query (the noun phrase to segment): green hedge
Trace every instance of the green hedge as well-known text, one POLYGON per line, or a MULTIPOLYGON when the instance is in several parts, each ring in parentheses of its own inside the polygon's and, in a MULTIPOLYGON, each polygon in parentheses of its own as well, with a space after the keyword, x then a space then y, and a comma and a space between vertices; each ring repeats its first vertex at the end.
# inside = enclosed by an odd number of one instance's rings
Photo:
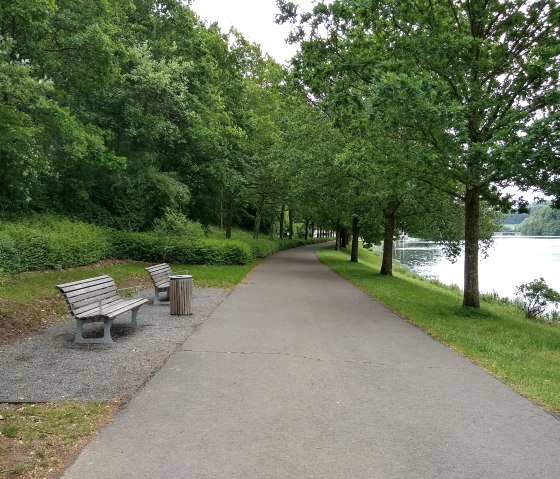
POLYGON ((189 264, 245 264, 253 260, 253 256, 249 246, 239 241, 232 241, 208 239, 193 241, 179 237, 165 237, 151 233, 116 232, 112 237, 113 257, 120 259, 127 259, 152 262, 163 262, 189 264))
POLYGON ((60 269, 86 265, 108 258, 154 262, 163 262, 187 264, 241 265, 269 255, 279 250, 311 243, 314 240, 276 240, 264 239, 254 240, 247 234, 237 234, 235 239, 231 240, 211 238, 191 241, 187 238, 179 236, 159 235, 154 232, 144 233, 115 231, 97 226, 50 216, 38 216, 17 222, 0 221, 0 272, 12 274, 32 270, 60 269))
POLYGON ((0 269, 7 273, 15 273, 34 270, 61 269, 94 263, 109 256, 111 249, 109 230, 79 222, 49 217, 41 217, 41 219, 35 218, 15 223, 7 222, 0 222, 0 269))

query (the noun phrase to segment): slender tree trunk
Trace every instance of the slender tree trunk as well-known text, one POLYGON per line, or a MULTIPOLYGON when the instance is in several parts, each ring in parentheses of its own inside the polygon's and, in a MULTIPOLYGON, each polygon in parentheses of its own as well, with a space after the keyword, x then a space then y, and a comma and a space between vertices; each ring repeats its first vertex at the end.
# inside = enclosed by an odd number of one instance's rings
POLYGON ((258 199, 255 217, 254 229, 253 236, 254 239, 258 239, 260 234, 260 229, 262 216, 262 212, 264 201, 263 197, 258 199))
POLYGON ((387 276, 392 276, 393 250, 393 245, 396 221, 396 212, 401 203, 396 200, 390 200, 386 208, 383 212, 384 216, 384 235, 383 252, 382 265, 380 273, 387 276))
POLYGON ((272 241, 274 238, 275 218, 275 217, 274 213, 271 213, 270 220, 269 237, 272 241))
POLYGON ((311 220, 307 219, 305 221, 305 228, 304 239, 307 240, 308 240, 309 236, 309 227, 310 221, 311 220))
POLYGON ((220 229, 223 230, 223 188, 221 188, 220 193, 220 229))
POLYGON ((280 239, 283 239, 284 235, 284 222, 285 210, 285 206, 283 205, 282 204, 279 219, 280 225, 280 229, 279 236, 280 234, 280 239))
POLYGON ((294 227, 293 229, 294 223, 294 214, 292 208, 290 208, 288 212, 288 217, 289 221, 288 228, 288 237, 290 240, 293 239, 294 227))
POLYGON ((349 232, 345 229, 344 228, 341 232, 341 248, 346 248, 347 245, 349 240, 349 232))
POLYGON ((226 206, 226 214, 225 231, 225 235, 226 239, 231 239, 232 233, 233 218, 234 204, 234 199, 229 197, 226 206))
POLYGON ((337 220, 336 229, 335 248, 338 252, 340 250, 341 236, 340 222, 341 221, 337 220))
POLYGON ((359 219, 357 216, 353 216, 352 221, 352 240, 351 257, 350 262, 358 262, 359 240, 359 234, 360 230, 359 219))
POLYGON ((479 189, 467 189, 465 200, 465 252, 464 275, 464 285, 463 308, 479 308, 480 304, 478 266, 480 227, 480 196, 479 189))

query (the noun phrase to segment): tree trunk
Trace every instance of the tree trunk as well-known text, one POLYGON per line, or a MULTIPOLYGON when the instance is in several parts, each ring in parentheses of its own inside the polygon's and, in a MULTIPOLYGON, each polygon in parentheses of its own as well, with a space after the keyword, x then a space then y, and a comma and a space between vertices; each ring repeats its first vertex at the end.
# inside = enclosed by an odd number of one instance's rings
POLYGON ((274 213, 273 212, 271 213, 270 222, 269 235, 269 239, 273 240, 274 238, 275 219, 274 213))
POLYGON ((232 233, 233 216, 234 206, 234 202, 233 198, 228 198, 227 204, 226 207, 226 214, 225 235, 226 239, 231 239, 232 233))
POLYGON ((279 222, 280 220, 280 229, 279 236, 280 234, 280 239, 283 239, 284 235, 284 221, 285 211, 285 207, 286 206, 282 205, 280 213, 279 222))
POLYGON ((396 218, 396 212, 398 205, 391 201, 389 207, 384 212, 384 232, 383 253, 382 264, 380 274, 388 276, 392 276, 393 250, 393 246, 396 218))
POLYGON ((304 239, 307 240, 308 240, 309 234, 309 227, 310 221, 311 220, 307 219, 305 221, 305 228, 304 239))
POLYGON ((352 240, 351 257, 350 262, 358 262, 359 237, 360 227, 359 223, 359 219, 357 216, 353 216, 352 221, 352 240))
POLYGON ((337 221, 336 229, 335 248, 338 252, 340 249, 341 238, 340 221, 337 221))
POLYGON ((346 248, 349 238, 349 234, 347 230, 345 229, 344 228, 341 232, 341 245, 340 243, 341 248, 346 248))
POLYGON ((293 239, 293 235, 294 229, 293 227, 294 223, 294 214, 292 208, 290 208, 288 212, 289 225, 288 226, 288 237, 290 240, 293 239))
POLYGON ((478 273, 478 261, 480 230, 480 198, 479 189, 467 189, 465 200, 465 252, 464 275, 464 285, 463 308, 480 308, 479 282, 478 273))
POLYGON ((253 236, 254 240, 259 238, 261 221, 262 216, 262 212, 264 200, 262 198, 258 200, 255 217, 254 229, 253 236))

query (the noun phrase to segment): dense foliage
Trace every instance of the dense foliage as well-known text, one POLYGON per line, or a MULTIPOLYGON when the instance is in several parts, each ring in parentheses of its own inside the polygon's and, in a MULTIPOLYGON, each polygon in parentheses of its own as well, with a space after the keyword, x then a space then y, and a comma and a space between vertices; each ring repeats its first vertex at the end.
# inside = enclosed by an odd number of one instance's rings
MULTIPOLYGON (((203 25, 186 3, 178 0, 121 0, 103 3, 80 0, 16 0, 0 4, 0 214, 26 215, 32 212, 50 212, 110 227, 135 231, 147 231, 170 209, 206 224, 223 222, 230 236, 233 223, 252 225, 255 212, 269 231, 282 206, 294 197, 288 190, 298 175, 297 163, 287 161, 282 145, 286 128, 294 123, 287 117, 312 108, 286 77, 286 71, 235 32, 223 34, 216 25, 203 25)), ((325 132, 329 130, 326 119, 321 119, 325 132)), ((302 155, 290 152, 294 161, 302 155)))
POLYGON ((519 229, 523 235, 532 236, 560 236, 560 210, 555 210, 548 206, 543 206, 534 210, 521 224, 519 229))
POLYGON ((315 4, 312 12, 299 13, 295 2, 279 1, 283 20, 295 24, 293 39, 302 42, 302 52, 296 60, 299 77, 323 108, 334 112, 344 125, 352 124, 357 112, 362 113, 363 127, 352 130, 353 138, 358 133, 358 144, 375 145, 368 161, 377 164, 379 184, 388 201, 383 208, 386 223, 391 226, 408 190, 416 192, 421 184, 446 194, 462 208, 465 251, 465 282, 463 303, 465 307, 479 308, 478 267, 479 243, 483 237, 484 210, 509 211, 514 204, 501 187, 514 185, 526 191, 533 186, 559 198, 560 92, 559 84, 560 54, 560 6, 556 0, 398 0, 335 0, 315 4))
POLYGON ((106 259, 121 259, 151 262, 165 262, 195 265, 199 264, 232 265, 247 264, 280 250, 306 244, 312 240, 296 239, 291 240, 267 239, 254 240, 246 233, 234 233, 234 240, 228 241, 213 231, 201 236, 175 233, 163 234, 159 231, 147 232, 134 232, 116 231, 108 228, 50 216, 40 215, 16 222, 0 221, 0 274, 5 273, 11 274, 26 271, 54 269, 63 269, 91 264, 106 259))

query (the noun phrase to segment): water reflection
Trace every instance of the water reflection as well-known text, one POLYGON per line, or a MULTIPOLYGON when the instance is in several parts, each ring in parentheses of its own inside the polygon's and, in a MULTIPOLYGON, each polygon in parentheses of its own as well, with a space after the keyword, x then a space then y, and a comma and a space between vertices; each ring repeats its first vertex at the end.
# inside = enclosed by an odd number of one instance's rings
MULTIPOLYGON (((496 237, 486 259, 481 258, 479 264, 479 279, 481 292, 495 292, 504 297, 514 297, 516 286, 542 276, 548 284, 553 288, 560 291, 560 237, 496 237)), ((446 259, 441 247, 433 243, 410 241, 395 241, 394 257, 397 261, 423 276, 437 279, 446 284, 456 284, 463 287, 463 254, 459 257, 456 263, 451 263, 446 259)))

